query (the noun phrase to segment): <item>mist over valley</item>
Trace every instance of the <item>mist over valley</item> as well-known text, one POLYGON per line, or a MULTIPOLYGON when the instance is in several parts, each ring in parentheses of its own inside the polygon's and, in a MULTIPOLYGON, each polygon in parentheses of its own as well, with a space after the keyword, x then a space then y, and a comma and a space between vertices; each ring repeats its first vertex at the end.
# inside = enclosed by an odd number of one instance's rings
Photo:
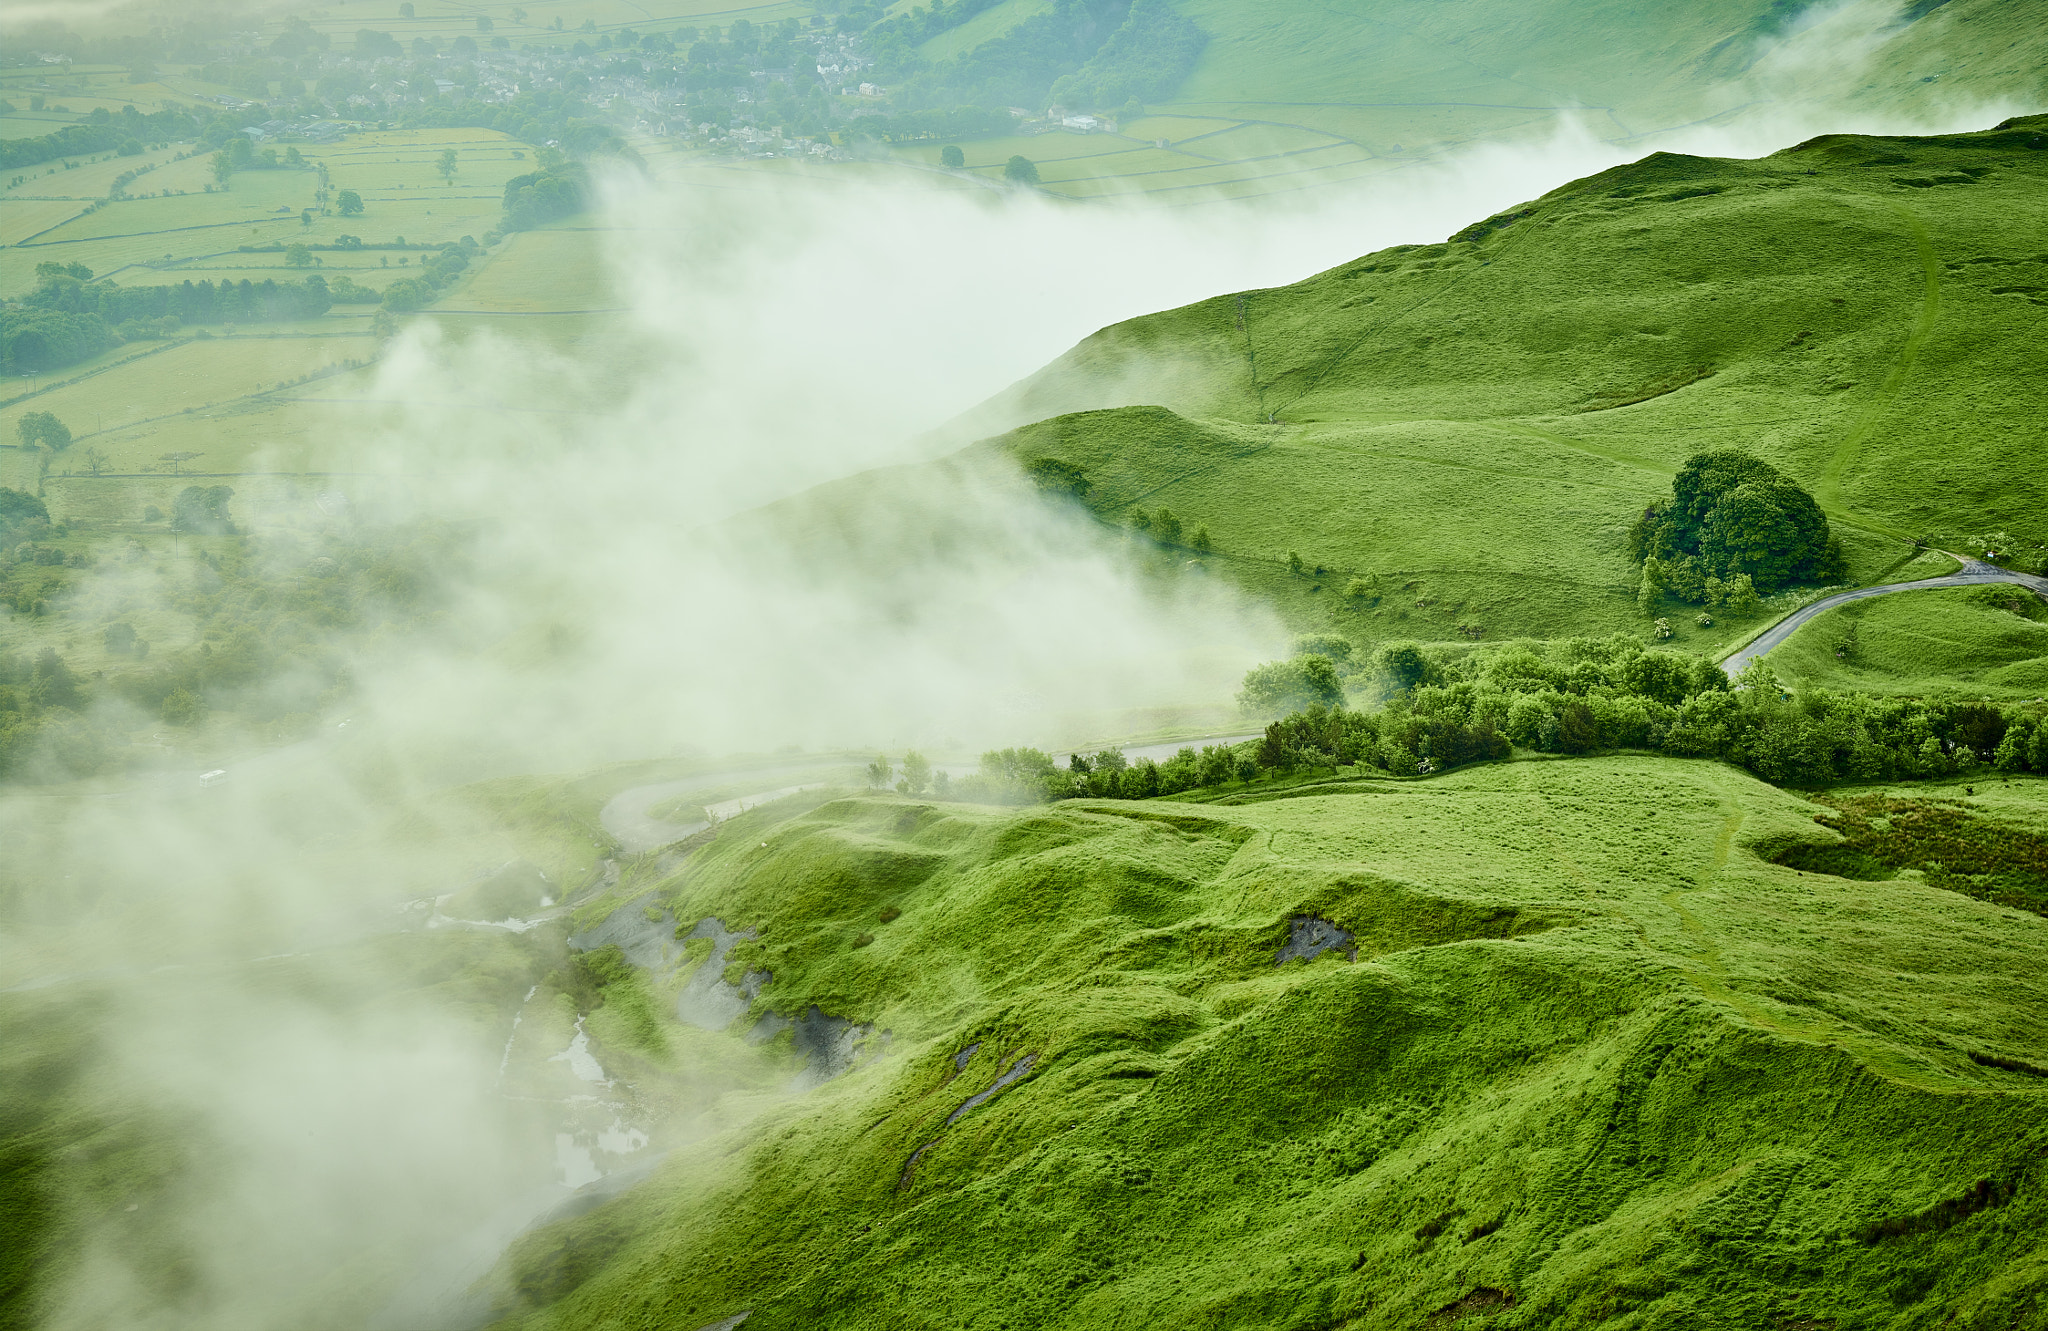
POLYGON ((2048 297, 2048 34, 2019 0, 1605 6, 1118 0, 499 5, 363 0, 344 7, 28 4, 0 21, 0 1326, 65 1328, 1574 1327, 2048 1327, 2042 1152, 2048 1124, 2048 488, 2037 354, 2048 297))

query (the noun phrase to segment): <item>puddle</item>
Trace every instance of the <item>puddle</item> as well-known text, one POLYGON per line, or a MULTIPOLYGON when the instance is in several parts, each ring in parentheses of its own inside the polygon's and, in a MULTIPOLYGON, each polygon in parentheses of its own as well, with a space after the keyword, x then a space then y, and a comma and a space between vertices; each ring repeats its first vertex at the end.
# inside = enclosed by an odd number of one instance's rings
MULTIPOLYGON (((946 1118, 942 1128, 949 1127, 973 1109, 985 1103, 1026 1075, 1036 1063, 1036 1054, 1028 1054, 1019 1058, 986 1089, 969 1097, 946 1118)), ((909 1158, 898 1180, 898 1190, 908 1189, 921 1159, 943 1139, 941 1135, 919 1146, 909 1158)), ((957 1076, 981 1047, 980 1041, 968 1046, 953 1057, 957 1076)))
POLYGON ((1276 954, 1275 966, 1297 959, 1309 960, 1327 951, 1341 949, 1348 960, 1356 960, 1356 945, 1352 934, 1327 920, 1310 916, 1295 916, 1290 919, 1290 934, 1288 942, 1276 954))
POLYGON ((550 1058, 550 1062, 566 1061, 572 1074, 582 1081, 610 1085, 601 1066, 589 1050, 589 1038, 584 1029, 584 1018, 578 1017, 576 1024, 576 1033, 568 1048, 550 1058))
POLYGON ((616 945, 629 963, 658 976, 666 972, 681 956, 674 945, 677 920, 664 908, 652 920, 646 912, 656 904, 656 894, 648 893, 625 904, 587 931, 570 937, 566 943, 574 951, 592 951, 616 945))
POLYGON ((723 976, 730 950, 736 942, 757 937, 757 930, 728 931, 719 919, 708 918, 695 924, 684 939, 708 938, 712 944, 711 953, 685 983, 676 1003, 677 1018, 687 1024, 714 1031, 723 1031, 747 1011, 773 974, 765 970, 747 971, 737 986, 726 981, 723 976))
POLYGON ((530 987, 522 1002, 520 1010, 515 1014, 503 1052, 495 1086, 502 1086, 510 1061, 519 1028, 523 1020, 525 1006, 529 1004, 538 990, 538 984, 530 987))
POLYGON ((598 1149, 613 1155, 627 1155, 638 1151, 646 1146, 650 1139, 648 1135, 637 1128, 626 1126, 615 1116, 609 1129, 599 1132, 597 1139, 598 1149))
POLYGON ((989 1100, 1028 1073, 1035 1062, 1036 1054, 1028 1054, 1019 1059, 988 1088, 970 1097, 946 1119, 945 1126, 950 1126, 968 1112, 989 1100))
POLYGON ((851 1069, 858 1060, 862 1045, 874 1034, 872 1023, 856 1024, 844 1018, 827 1015, 816 1005, 812 1005, 791 1024, 793 1028, 792 1042, 794 1053, 806 1060, 805 1066, 791 1082, 791 1090, 810 1089, 851 1069))
POLYGON ((555 1138, 556 1161, 562 1185, 574 1189, 595 1182, 605 1176, 596 1166, 592 1151, 576 1143, 575 1136, 570 1133, 556 1133, 555 1138))

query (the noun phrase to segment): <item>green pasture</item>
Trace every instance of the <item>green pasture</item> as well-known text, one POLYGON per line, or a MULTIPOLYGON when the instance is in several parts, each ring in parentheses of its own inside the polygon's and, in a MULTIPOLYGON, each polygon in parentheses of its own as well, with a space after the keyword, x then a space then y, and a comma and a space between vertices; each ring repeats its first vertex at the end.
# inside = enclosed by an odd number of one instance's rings
POLYGON ((2002 700, 2048 696, 2048 606, 2023 588, 2000 584, 1981 588, 1925 590, 1854 602, 1817 617, 1769 656, 1769 664, 1782 678, 1797 684, 1884 694, 1926 695, 1950 690, 2002 700))
POLYGON ((149 168, 128 187, 131 193, 177 186, 170 182, 176 158, 190 150, 189 145, 174 145, 127 158, 109 152, 64 159, 77 164, 67 167, 62 160, 0 174, 0 199, 66 198, 89 202, 106 197, 116 177, 143 168, 149 168), (6 185, 18 175, 26 178, 19 184, 6 185))
POLYGON ((75 122, 77 117, 67 114, 57 114, 44 112, 0 116, 0 138, 24 138, 44 136, 75 122))
POLYGON ((1859 883, 1773 864, 1788 847, 1831 840, 1813 806, 1716 764, 1614 758, 1519 764, 1219 807, 1084 802, 1012 813, 892 797, 801 796, 743 817, 672 878, 638 877, 681 922, 709 916, 761 930, 732 960, 774 971, 754 1010, 796 1013, 812 1002, 890 1033, 866 1066, 757 1125, 675 1153, 633 1193, 520 1239, 499 1275, 500 1311, 528 1329, 639 1320, 686 1326, 738 1313, 767 1328, 873 1325, 910 1306, 964 1325, 1177 1325, 1411 1327, 1463 1302, 1499 1326, 1591 1326, 1628 1311, 1669 1324, 1750 1328, 1784 1305, 1875 1323, 1912 1309, 1986 1327, 2024 1307, 2040 1221, 2016 1132, 2044 1096, 2024 1038, 2047 1004, 2048 923, 1911 879, 1859 883), (1291 920, 1311 915, 1350 930, 1356 950, 1275 966, 1291 920), (1997 1209, 1954 1205, 1990 1178, 1997 1209), (1032 1063, 1004 1090, 996 1078, 1028 1054, 1032 1063), (752 1260, 801 1247, 802 1262, 752 1260))
MULTIPOLYGON (((39 261, 81 262, 101 276, 141 285, 197 279, 180 266, 197 261, 198 272, 224 257, 233 264, 280 262, 281 256, 238 257, 239 246, 328 245, 348 234, 375 245, 403 238, 412 245, 438 245, 489 232, 502 217, 503 182, 534 167, 530 147, 490 130, 456 129, 355 134, 335 145, 299 145, 308 161, 328 164, 331 191, 354 190, 364 199, 364 213, 346 217, 317 203, 318 176, 310 169, 249 170, 235 173, 227 190, 207 191, 213 180, 208 154, 175 161, 179 147, 146 158, 109 158, 0 191, 0 226, 13 243, 0 252, 0 290, 25 290, 39 261), (102 198, 117 174, 154 159, 163 162, 128 186, 130 196, 85 213, 83 204, 102 198), (447 148, 459 153, 454 181, 444 183, 434 165, 447 148), (60 190, 70 204, 41 199, 60 190), (306 209, 315 214, 309 226, 300 217, 306 209)), ((379 252, 325 251, 320 266, 378 264, 379 252)), ((390 266, 397 270, 402 254, 390 253, 390 266)))
MULTIPOLYGON (((52 411, 81 438, 74 448, 95 447, 107 456, 109 471, 137 471, 174 445, 146 452, 145 441, 161 438, 165 429, 187 428, 210 434, 206 421, 165 420, 220 407, 349 360, 370 358, 376 347, 368 337, 245 334, 182 341, 148 355, 133 356, 106 371, 0 409, 0 428, 11 441, 16 420, 26 411, 52 411), (148 436, 138 426, 145 421, 162 423, 148 436)), ((233 458, 209 453, 200 470, 238 470, 233 458)), ((78 466, 78 456, 64 456, 53 467, 78 466)))
POLYGON ((545 229, 512 234, 506 239, 486 264, 447 302, 451 307, 486 312, 520 313, 575 312, 609 308, 621 302, 613 289, 602 251, 602 234, 591 230, 545 229))
POLYGON ((45 199, 0 197, 0 244, 14 246, 34 235, 47 231, 75 216, 82 210, 82 202, 69 198, 45 199))

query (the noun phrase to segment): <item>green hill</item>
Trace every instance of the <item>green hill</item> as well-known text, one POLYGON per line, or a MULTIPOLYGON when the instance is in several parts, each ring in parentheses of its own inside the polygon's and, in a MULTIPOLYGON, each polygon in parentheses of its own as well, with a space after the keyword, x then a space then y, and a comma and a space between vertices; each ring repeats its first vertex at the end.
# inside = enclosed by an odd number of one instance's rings
POLYGON ((1934 590, 1857 602, 1817 617, 1769 657, 1782 678, 1804 685, 1885 694, 1929 694, 1959 690, 1972 697, 2007 699, 2037 698, 2048 692, 2048 606, 2022 588, 2000 585, 1966 590, 1934 590))
MULTIPOLYGON (((1202 1326, 1206 1328, 2040 1326, 2048 1274, 2042 1164, 2048 1072, 2031 1037, 2048 1011, 2048 920, 1932 887, 1915 872, 1857 882, 1780 865, 1840 843, 1823 810, 1717 764, 1622 757, 1472 768, 1428 783, 1387 782, 1235 805, 1080 802, 1019 812, 821 794, 756 811, 658 890, 681 922, 712 916, 761 931, 730 960, 774 973, 758 1007, 795 1015, 811 1004, 876 1026, 866 1066, 744 1129, 678 1151, 635 1191, 518 1242, 499 1290, 506 1327, 703 1327, 747 1311, 755 1328, 1202 1326), (1276 965, 1319 938, 1335 947, 1276 965)), ((2040 782, 1943 807, 1944 835, 1980 828, 2002 872, 2048 887, 2040 782)), ((1895 834, 1881 853, 1916 863, 1895 834)))
MULTIPOLYGON (((1756 161, 1658 155, 1575 182, 1434 244, 1393 247, 1287 287, 1226 295, 1107 328, 957 425, 968 435, 1023 425, 995 444, 1022 459, 1057 458, 1088 473, 1088 506, 1109 523, 1162 506, 1213 535, 1219 567, 1274 601, 1300 626, 1335 626, 1357 637, 1552 636, 1641 625, 1624 533, 1691 452, 1737 446, 1762 457, 1814 492, 1846 545, 1852 581, 1869 580, 1908 556, 1903 537, 2002 528, 2039 543, 2048 500, 2033 362, 2048 300, 2048 117, 2029 117, 1985 132, 1926 138, 1824 137, 1756 161), (1358 578, 1377 579, 1369 599, 1342 595, 1358 578), (1304 556, 1307 577, 1286 571, 1288 551, 1304 556)), ((1714 647, 1747 623, 1727 621, 1684 645, 1714 647)))

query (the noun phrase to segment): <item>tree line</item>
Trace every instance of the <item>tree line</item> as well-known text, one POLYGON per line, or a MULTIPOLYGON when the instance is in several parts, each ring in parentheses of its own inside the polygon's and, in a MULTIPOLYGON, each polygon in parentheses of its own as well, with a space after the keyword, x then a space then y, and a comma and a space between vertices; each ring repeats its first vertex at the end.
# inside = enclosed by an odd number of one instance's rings
POLYGON ((192 138, 200 132, 201 121, 186 110, 168 110, 145 114, 128 105, 116 115, 98 107, 84 122, 66 126, 46 135, 0 140, 0 170, 27 167, 58 159, 109 151, 139 153, 145 143, 164 143, 192 138))
MULTIPOLYGON (((1996 771, 2048 774, 2048 702, 1995 703, 1962 697, 1894 698, 1820 689, 1789 692, 1761 660, 1732 682, 1712 660, 1649 648, 1632 635, 1517 645, 1483 659, 1440 653, 1413 643, 1390 644, 1359 665, 1353 677, 1384 696, 1377 708, 1347 707, 1328 638, 1305 640, 1324 649, 1296 656, 1319 686, 1310 701, 1269 724, 1261 738, 1239 745, 1184 748, 1166 762, 1128 761, 1118 749, 1070 756, 1064 767, 1042 750, 1023 748, 989 751, 973 774, 952 780, 913 753, 894 786, 903 793, 974 802, 1022 803, 1083 798, 1151 798, 1299 774, 1355 772, 1419 778, 1469 763, 1505 759, 1519 751, 1569 755, 1633 750, 1730 762, 1780 786, 1813 787, 1842 782, 1905 781, 1996 771)), ((885 756, 869 768, 870 784, 887 788, 895 775, 885 756)))

